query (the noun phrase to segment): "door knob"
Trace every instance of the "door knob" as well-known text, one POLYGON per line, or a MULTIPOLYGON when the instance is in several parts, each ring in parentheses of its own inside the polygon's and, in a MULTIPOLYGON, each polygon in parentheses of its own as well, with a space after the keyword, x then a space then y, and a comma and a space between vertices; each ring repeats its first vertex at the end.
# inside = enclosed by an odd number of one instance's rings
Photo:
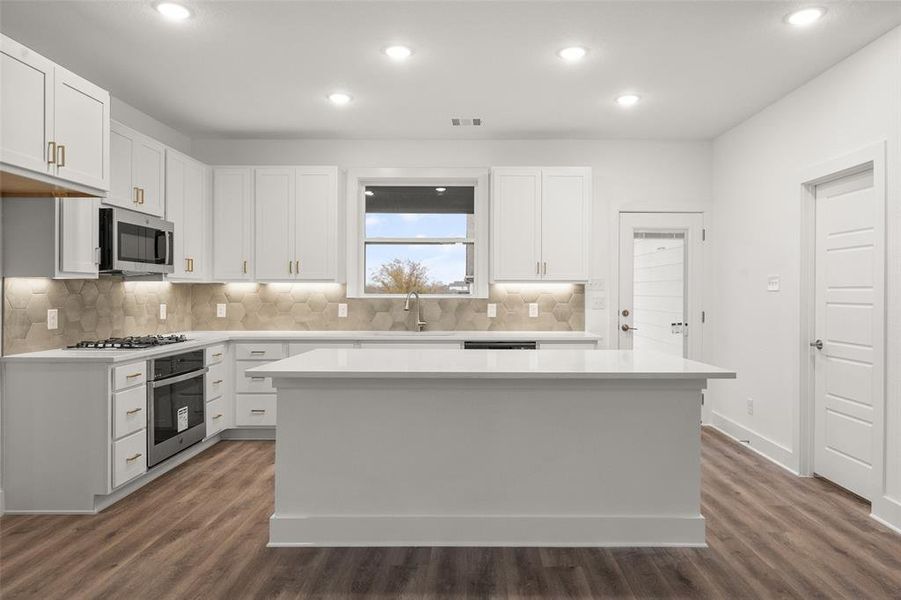
POLYGON ((818 350, 822 350, 824 346, 824 342, 820 339, 815 340, 809 343, 810 346, 815 348, 818 350))
POLYGON ((623 324, 621 327, 622 331, 626 332, 633 331, 637 331, 637 328, 631 327, 631 326, 627 324, 623 324))

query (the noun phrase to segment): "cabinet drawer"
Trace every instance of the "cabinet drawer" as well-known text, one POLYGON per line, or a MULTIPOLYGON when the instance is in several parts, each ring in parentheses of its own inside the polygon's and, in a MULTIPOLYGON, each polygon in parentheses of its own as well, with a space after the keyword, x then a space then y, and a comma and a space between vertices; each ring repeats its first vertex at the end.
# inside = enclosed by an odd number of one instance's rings
POLYGON ((276 360, 284 358, 284 344, 280 343, 240 343, 236 345, 236 359, 241 360, 276 360))
POLYGON ((569 342, 549 341, 541 341, 537 344, 539 349, 571 349, 592 350, 597 348, 597 343, 592 340, 587 341, 573 341, 569 342))
POLYGON ((225 348, 223 344, 205 349, 205 364, 208 366, 221 363, 224 359, 225 353, 225 348))
POLYGON ((225 384, 226 364, 220 363, 210 366, 205 378, 206 386, 206 400, 210 401, 222 396, 225 389, 225 384))
POLYGON ((235 422, 237 426, 276 426, 276 394, 236 394, 236 409, 235 422))
POLYGON ((246 375, 245 370, 266 364, 256 361, 236 361, 236 375, 235 380, 236 384, 235 391, 238 393, 274 393, 275 389, 272 385, 271 378, 246 375))
POLYGON ((316 349, 329 349, 342 348, 351 349, 356 347, 356 343, 351 341, 347 342, 301 342, 289 343, 287 356, 293 356, 307 352, 316 349))
POLYGON ((147 419, 147 395, 145 387, 141 386, 118 392, 113 394, 113 439, 118 439, 146 427, 147 419))
POLYGON ((438 342, 432 341, 414 342, 370 341, 363 341, 360 345, 361 348, 376 348, 399 349, 460 349, 463 343, 456 341, 438 342))
POLYGON ((113 370, 113 379, 114 391, 146 383, 147 377, 147 362, 143 361, 115 367, 113 370))
POLYGON ((113 443, 112 487, 117 487, 146 472, 146 452, 147 448, 146 437, 146 430, 142 430, 113 443))
POLYGON ((206 433, 207 437, 211 437, 220 431, 224 429, 226 419, 224 411, 224 401, 221 397, 211 401, 206 404, 206 433))

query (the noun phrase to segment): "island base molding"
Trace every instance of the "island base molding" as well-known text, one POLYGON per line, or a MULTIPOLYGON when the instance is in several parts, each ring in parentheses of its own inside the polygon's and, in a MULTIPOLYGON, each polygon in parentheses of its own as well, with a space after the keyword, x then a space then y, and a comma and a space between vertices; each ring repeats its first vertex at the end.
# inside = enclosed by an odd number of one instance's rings
POLYGON ((693 517, 539 516, 288 516, 274 514, 270 519, 270 547, 367 547, 380 546, 403 547, 630 547, 706 547, 704 517, 698 515, 693 517))

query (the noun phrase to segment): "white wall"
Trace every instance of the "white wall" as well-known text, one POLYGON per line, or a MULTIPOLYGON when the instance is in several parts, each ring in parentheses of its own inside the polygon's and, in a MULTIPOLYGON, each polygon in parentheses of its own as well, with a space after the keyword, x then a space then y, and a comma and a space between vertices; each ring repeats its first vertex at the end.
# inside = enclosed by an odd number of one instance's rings
POLYGON ((191 155, 191 138, 116 98, 112 96, 110 114, 112 119, 155 139, 185 154, 191 155))
MULTIPOLYGON (((751 445, 792 470, 799 470, 798 426, 793 417, 799 402, 800 270, 800 187, 805 169, 881 141, 887 142, 888 190, 888 345, 887 349, 889 432, 887 463, 888 495, 901 501, 901 375, 898 359, 901 354, 901 253, 899 238, 901 227, 901 30, 897 28, 713 142, 714 208, 712 232, 715 305, 711 317, 715 363, 738 370, 739 380, 715 385, 709 395, 717 424, 738 437, 751 440, 751 445), (781 275, 782 292, 766 292, 767 277, 781 275), (746 398, 754 398, 754 415, 746 414, 746 398)), ((895 523, 901 527, 901 509, 895 523)))
POLYGON ((615 342, 613 331, 617 320, 608 317, 615 312, 618 226, 618 210, 706 210, 710 205, 711 151, 709 142, 545 140, 465 141, 431 140, 238 140, 194 139, 193 150, 198 159, 213 165, 307 164, 312 165, 337 165, 343 168, 366 167, 437 167, 548 166, 591 166, 593 171, 593 217, 592 278, 605 281, 608 309, 595 311, 586 303, 586 317, 589 328, 615 342))

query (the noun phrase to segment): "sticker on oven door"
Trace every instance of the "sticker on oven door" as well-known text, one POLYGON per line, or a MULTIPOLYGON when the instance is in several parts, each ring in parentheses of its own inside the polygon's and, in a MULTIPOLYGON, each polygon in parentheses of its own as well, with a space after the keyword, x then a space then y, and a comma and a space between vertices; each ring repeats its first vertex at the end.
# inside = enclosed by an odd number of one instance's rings
POLYGON ((184 406, 177 410, 177 431, 182 432, 188 428, 188 407, 184 406))

